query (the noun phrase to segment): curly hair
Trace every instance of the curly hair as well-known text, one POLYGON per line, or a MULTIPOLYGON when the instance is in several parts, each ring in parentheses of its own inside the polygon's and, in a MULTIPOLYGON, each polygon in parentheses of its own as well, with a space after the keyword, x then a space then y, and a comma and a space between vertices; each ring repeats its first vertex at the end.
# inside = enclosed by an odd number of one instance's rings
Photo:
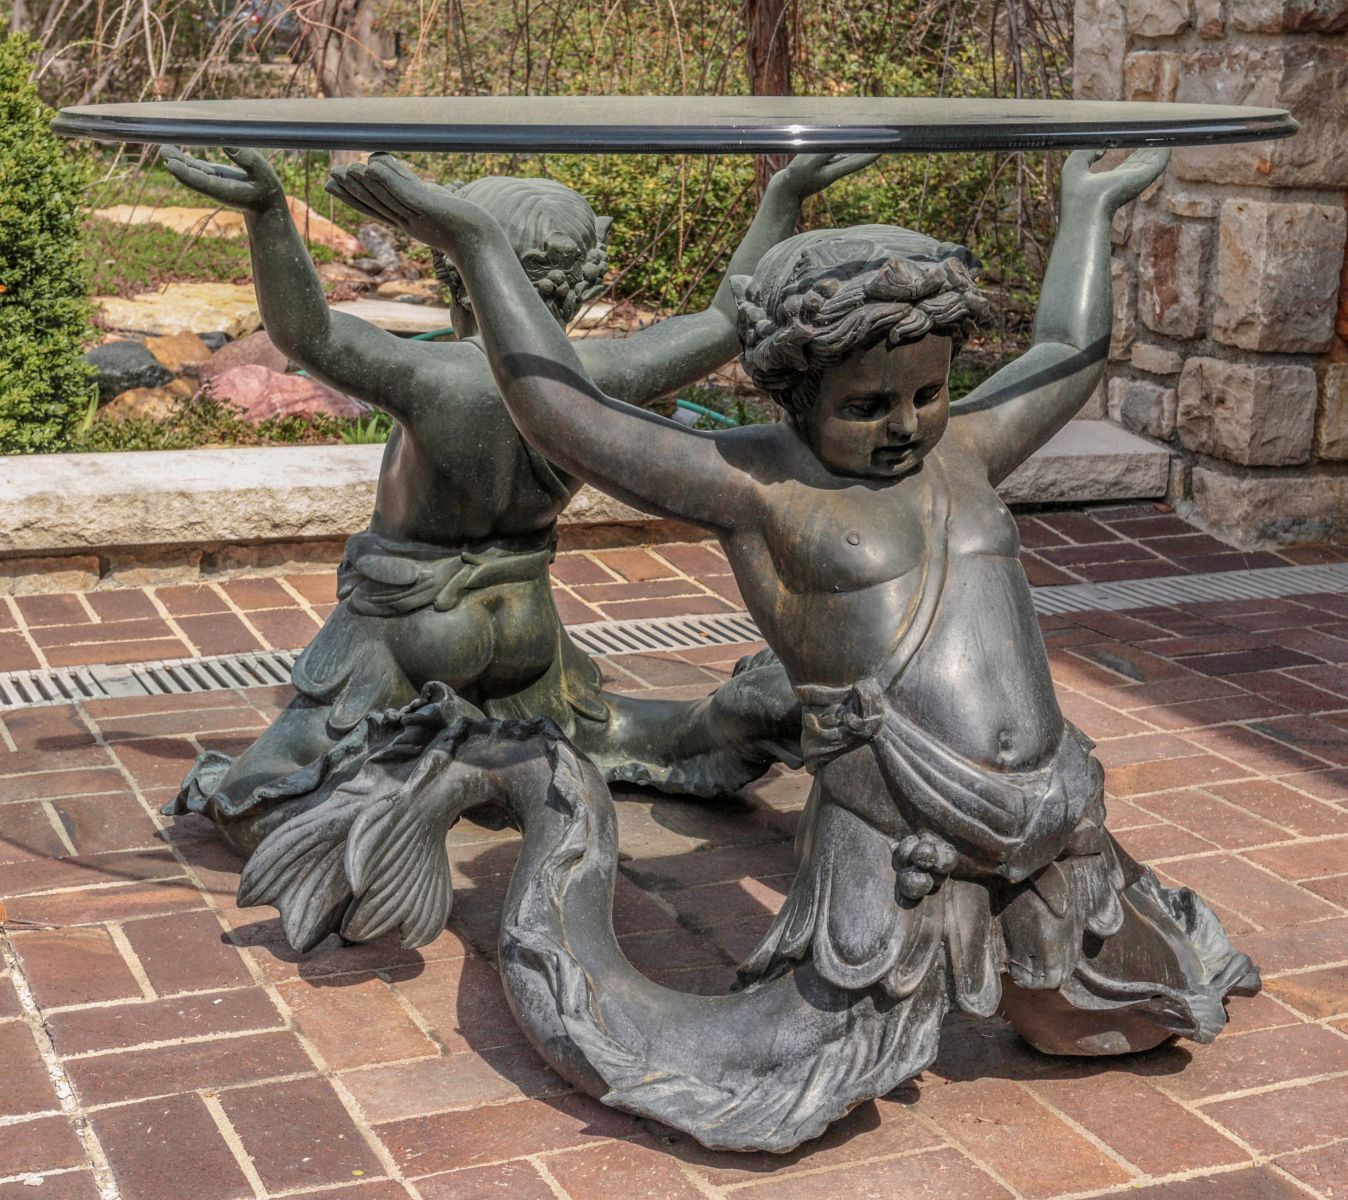
POLYGON ((815 403, 822 370, 883 339, 891 346, 918 340, 932 332, 953 338, 957 348, 972 331, 976 321, 989 315, 989 305, 975 283, 981 264, 967 248, 894 226, 873 225, 809 232, 789 238, 765 254, 752 278, 741 276, 732 281, 736 292, 743 363, 752 380, 792 416, 800 416, 815 403))
MULTIPOLYGON (((535 289, 563 323, 570 321, 583 304, 601 291, 608 263, 605 243, 611 219, 598 217, 583 196, 564 185, 546 178, 484 177, 455 188, 456 193, 488 210, 499 221, 535 289)), ((454 303, 471 311, 471 303, 457 269, 438 251, 432 251, 434 273, 449 292, 454 303)))

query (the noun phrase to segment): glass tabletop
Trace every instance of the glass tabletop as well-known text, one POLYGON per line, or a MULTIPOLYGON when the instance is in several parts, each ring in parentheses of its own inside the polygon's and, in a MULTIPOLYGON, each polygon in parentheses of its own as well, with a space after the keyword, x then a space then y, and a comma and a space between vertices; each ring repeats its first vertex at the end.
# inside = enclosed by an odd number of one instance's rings
POLYGON ((62 109, 52 126, 59 133, 115 142, 306 149, 627 153, 725 153, 997 151, 1229 143, 1285 137, 1295 132, 1298 124, 1284 110, 1234 106, 1091 101, 920 98, 712 97, 536 97, 532 96, 183 101, 94 105, 62 109))

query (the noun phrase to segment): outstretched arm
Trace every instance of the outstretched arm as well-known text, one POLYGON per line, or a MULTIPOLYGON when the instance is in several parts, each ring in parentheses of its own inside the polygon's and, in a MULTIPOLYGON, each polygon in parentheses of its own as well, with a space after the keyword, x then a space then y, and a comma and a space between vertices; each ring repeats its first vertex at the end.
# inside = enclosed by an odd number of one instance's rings
POLYGON ((1102 376, 1107 358, 1112 318, 1110 225, 1115 211, 1146 188, 1166 168, 1169 150, 1146 149, 1137 151, 1113 170, 1092 173, 1089 167, 1104 151, 1077 151, 1070 156, 1063 168, 1061 220, 1042 286, 1032 348, 952 407, 951 433, 986 463, 990 479, 996 484, 1050 438, 1085 404, 1102 376))
POLYGON ((243 211, 249 236, 254 282, 264 326, 271 340, 288 358, 328 385, 404 417, 424 389, 414 383, 416 372, 444 366, 444 347, 431 348, 399 338, 358 318, 330 310, 320 279, 287 206, 281 183, 263 156, 255 149, 225 150, 235 166, 223 166, 188 157, 171 146, 160 151, 168 171, 183 184, 220 203, 243 211))
POLYGON ((730 360, 739 350, 735 303, 728 280, 734 275, 751 275, 766 251, 795 232, 804 200, 841 178, 874 163, 878 154, 837 155, 801 154, 770 180, 751 226, 735 252, 709 308, 701 312, 666 319, 626 339, 589 339, 577 348, 584 363, 603 390, 632 404, 645 404, 696 381, 730 360))
POLYGON ((419 231, 433 223, 441 229, 443 249, 459 271, 472 302, 484 346, 501 395, 520 432, 549 459, 569 473, 642 508, 722 531, 750 509, 755 485, 724 461, 717 441, 724 435, 699 433, 605 396, 587 375, 568 338, 530 282, 502 229, 488 212, 446 188, 424 182, 390 155, 376 155, 359 171, 349 167, 345 181, 355 172, 361 188, 377 206, 394 214, 402 228, 419 231))

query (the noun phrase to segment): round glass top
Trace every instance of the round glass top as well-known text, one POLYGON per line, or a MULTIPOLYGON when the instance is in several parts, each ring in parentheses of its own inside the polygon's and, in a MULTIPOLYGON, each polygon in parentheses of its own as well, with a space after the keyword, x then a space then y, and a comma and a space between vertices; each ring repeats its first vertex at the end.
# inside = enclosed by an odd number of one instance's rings
POLYGON ((94 105, 61 109, 52 127, 60 133, 116 142, 307 149, 629 153, 725 153, 998 151, 1227 143, 1286 137, 1298 126, 1284 110, 1230 106, 1090 101, 920 98, 916 99, 779 97, 599 97, 466 97, 184 101, 94 105))

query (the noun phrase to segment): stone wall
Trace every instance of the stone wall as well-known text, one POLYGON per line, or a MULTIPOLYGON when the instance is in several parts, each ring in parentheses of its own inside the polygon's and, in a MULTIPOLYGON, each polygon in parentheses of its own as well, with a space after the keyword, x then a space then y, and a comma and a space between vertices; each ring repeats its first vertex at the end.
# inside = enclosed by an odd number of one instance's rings
POLYGON ((1114 277, 1116 312, 1107 386, 1097 403, 1128 430, 1168 444, 1176 453, 1170 498, 1196 521, 1248 546, 1348 538, 1348 168, 1348 0, 1077 0, 1075 8, 1075 92, 1079 98, 1242 104, 1286 108, 1302 124, 1299 134, 1283 141, 1177 150, 1166 176, 1116 219, 1114 277))

